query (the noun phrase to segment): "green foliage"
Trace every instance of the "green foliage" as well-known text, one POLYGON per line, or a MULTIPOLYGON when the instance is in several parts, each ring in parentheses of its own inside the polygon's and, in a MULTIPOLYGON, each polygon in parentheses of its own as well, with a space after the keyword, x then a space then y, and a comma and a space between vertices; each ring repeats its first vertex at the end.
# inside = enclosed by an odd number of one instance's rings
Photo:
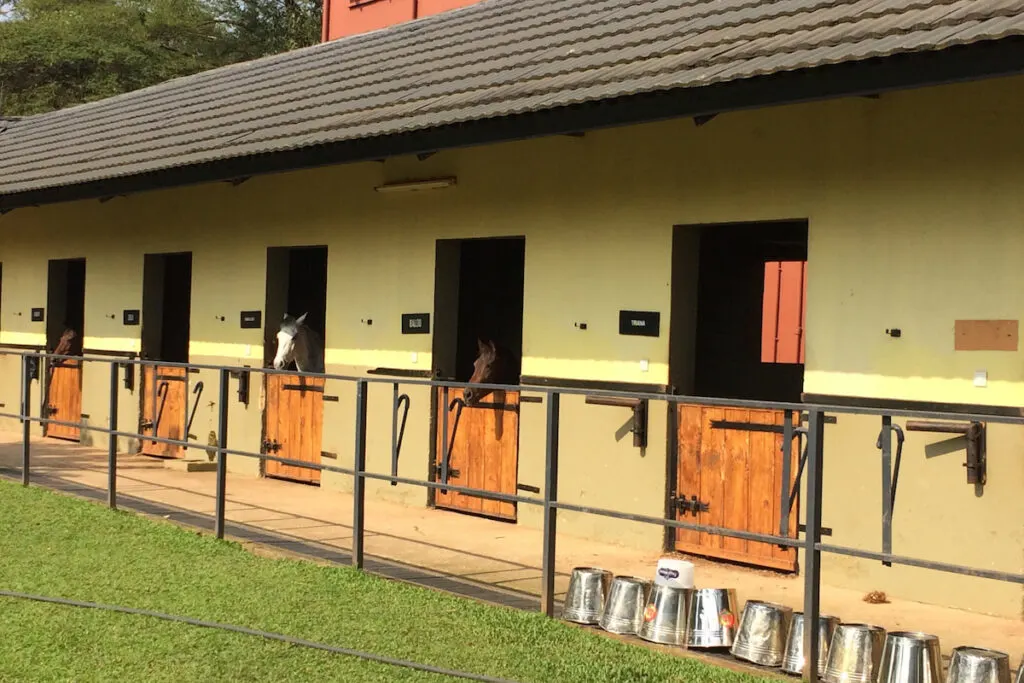
MULTIPOLYGON (((321 566, 307 561, 261 559, 234 544, 36 488, 0 482, 0 589, 155 610, 194 618, 246 626, 423 663, 530 682, 587 683, 595 682, 754 683, 761 679, 617 641, 540 615, 487 605, 403 583, 391 582, 348 568, 321 566)), ((438 681, 441 677, 239 635, 135 616, 0 598, 0 681, 382 681, 438 681)))
POLYGON ((319 3, 309 0, 0 0, 0 115, 28 115, 97 100, 230 63, 256 58, 312 44, 320 40, 319 3))

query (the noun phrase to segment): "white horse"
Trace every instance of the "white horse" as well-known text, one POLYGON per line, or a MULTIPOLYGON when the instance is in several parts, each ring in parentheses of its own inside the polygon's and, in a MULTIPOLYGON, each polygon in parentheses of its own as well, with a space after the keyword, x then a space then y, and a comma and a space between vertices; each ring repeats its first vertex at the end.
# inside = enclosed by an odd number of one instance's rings
POLYGON ((277 334, 277 352, 272 366, 277 370, 282 370, 293 360, 299 372, 325 373, 323 345, 317 334, 304 324, 307 313, 303 314, 296 319, 286 312, 277 334))

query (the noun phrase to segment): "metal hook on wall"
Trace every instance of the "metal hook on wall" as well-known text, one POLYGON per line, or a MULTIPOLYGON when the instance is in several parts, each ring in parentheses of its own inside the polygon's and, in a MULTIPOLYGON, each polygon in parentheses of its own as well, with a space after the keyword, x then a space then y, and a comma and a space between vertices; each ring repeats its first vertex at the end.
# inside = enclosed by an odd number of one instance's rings
MULTIPOLYGON (((882 552, 890 555, 892 551, 892 520, 896 497, 903 448, 905 437, 903 430, 899 425, 893 424, 891 416, 886 415, 882 417, 882 427, 874 446, 881 450, 882 484, 882 552), (897 447, 894 467, 892 461, 890 432, 895 431, 897 438, 897 447)), ((891 562, 883 561, 884 566, 891 566, 891 562)))
MULTIPOLYGON (((393 409, 392 432, 392 476, 397 478, 400 453, 403 440, 406 423, 411 403, 411 400, 408 394, 398 394, 399 386, 397 382, 393 384, 393 409), (404 411, 402 416, 400 428, 396 431, 398 424, 397 416, 400 408, 404 405, 404 411)), ((391 486, 397 486, 398 481, 391 481, 391 486)))
POLYGON ((195 386, 192 393, 196 396, 186 428, 186 439, 192 439, 197 437, 191 434, 191 428, 204 388, 204 384, 202 381, 198 381, 195 386))

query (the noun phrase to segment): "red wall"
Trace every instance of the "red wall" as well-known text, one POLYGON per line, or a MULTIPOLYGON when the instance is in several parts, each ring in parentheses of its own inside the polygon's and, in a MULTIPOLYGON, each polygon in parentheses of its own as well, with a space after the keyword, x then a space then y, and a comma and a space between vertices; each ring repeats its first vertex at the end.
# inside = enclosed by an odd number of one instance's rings
POLYGON ((480 0, 324 0, 323 23, 323 41, 330 40, 374 30, 418 18, 473 4, 480 0))

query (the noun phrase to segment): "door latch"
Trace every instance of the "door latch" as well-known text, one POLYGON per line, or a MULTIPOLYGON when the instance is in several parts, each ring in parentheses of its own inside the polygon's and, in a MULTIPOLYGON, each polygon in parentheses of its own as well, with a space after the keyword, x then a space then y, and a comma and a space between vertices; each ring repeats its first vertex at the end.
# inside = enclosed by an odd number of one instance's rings
POLYGON ((687 499, 683 495, 673 499, 673 502, 678 512, 682 514, 691 513, 696 517, 701 512, 707 512, 709 509, 709 504, 701 501, 695 495, 687 499))
POLYGON ((264 453, 274 453, 278 452, 281 448, 281 443, 275 441, 265 440, 261 443, 264 453))

